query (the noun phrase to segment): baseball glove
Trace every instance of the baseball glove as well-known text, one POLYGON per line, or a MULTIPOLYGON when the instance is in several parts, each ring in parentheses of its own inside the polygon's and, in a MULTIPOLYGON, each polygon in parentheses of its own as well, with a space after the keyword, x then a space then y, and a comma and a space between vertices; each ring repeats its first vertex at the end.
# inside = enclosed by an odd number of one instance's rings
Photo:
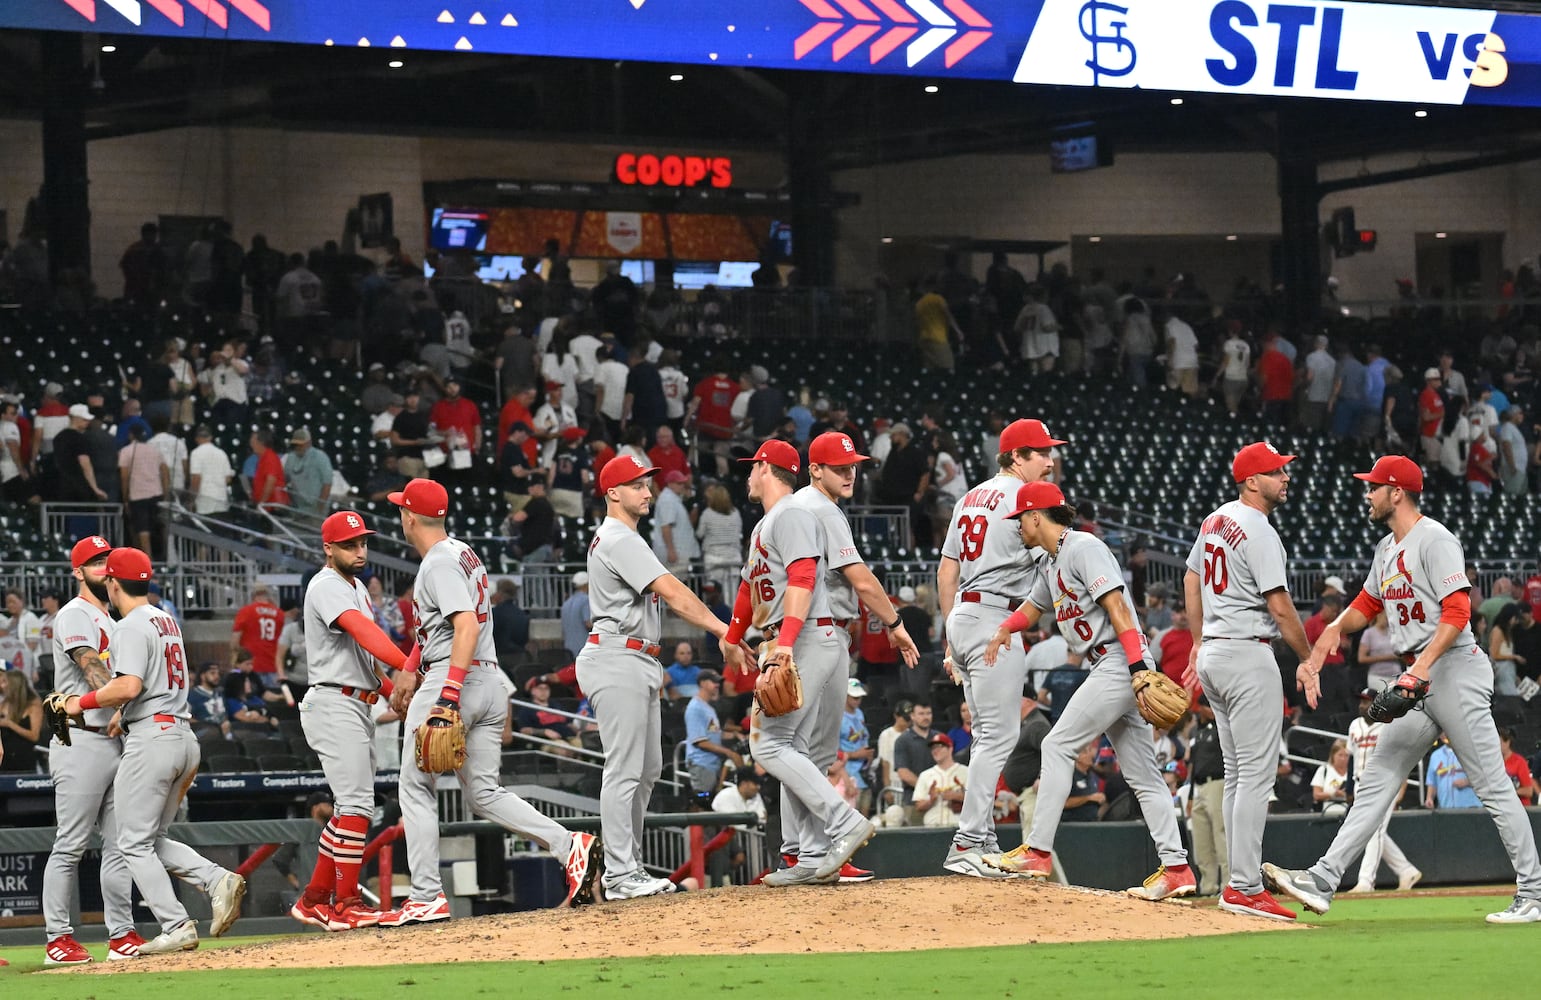
POLYGON ((427 719, 414 731, 414 747, 416 764, 423 773, 449 773, 458 770, 467 760, 464 724, 457 705, 441 701, 432 708, 427 719))
POLYGON ((1427 697, 1430 682, 1405 671, 1395 682, 1378 693, 1373 700, 1367 714, 1372 722, 1383 723, 1392 721, 1414 710, 1427 697))
POLYGON ((794 661, 788 660, 785 664, 772 665, 761 672, 756 682, 755 699, 762 714, 768 717, 782 716, 797 710, 803 706, 803 692, 800 674, 794 661))
POLYGON ((45 724, 63 746, 71 746, 70 719, 64 708, 69 696, 58 691, 48 695, 43 702, 43 714, 45 724))
POLYGON ((1143 718, 1157 728, 1169 729, 1176 725, 1187 712, 1190 705, 1190 696, 1188 691, 1163 673, 1148 669, 1138 671, 1132 676, 1131 681, 1138 709, 1143 718))

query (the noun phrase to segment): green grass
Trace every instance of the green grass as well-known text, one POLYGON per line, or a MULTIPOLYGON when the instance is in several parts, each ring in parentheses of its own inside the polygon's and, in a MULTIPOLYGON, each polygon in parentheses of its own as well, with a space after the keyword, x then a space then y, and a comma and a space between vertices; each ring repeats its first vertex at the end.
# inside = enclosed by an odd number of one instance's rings
MULTIPOLYGON (((766 997, 947 997, 1075 998, 1168 995, 1233 999, 1255 994, 1295 998, 1341 996, 1357 981, 1379 994, 1419 997, 1440 994, 1442 1000, 1510 995, 1515 988, 1514 959, 1537 948, 1541 926, 1487 926, 1482 917, 1508 904, 1503 896, 1340 900, 1312 932, 1243 934, 1127 943, 1115 942, 844 955, 689 957, 375 967, 343 970, 288 969, 118 976, 26 975, 41 966, 41 949, 6 950, 12 968, 0 970, 0 996, 44 1000, 173 1000, 242 1000, 312 996, 335 1000, 378 1000, 382 997, 442 997, 448 989, 460 1000, 484 996, 541 998, 611 996, 673 1000, 710 993, 766 997)), ((205 947, 253 943, 247 938, 205 943, 205 947)))

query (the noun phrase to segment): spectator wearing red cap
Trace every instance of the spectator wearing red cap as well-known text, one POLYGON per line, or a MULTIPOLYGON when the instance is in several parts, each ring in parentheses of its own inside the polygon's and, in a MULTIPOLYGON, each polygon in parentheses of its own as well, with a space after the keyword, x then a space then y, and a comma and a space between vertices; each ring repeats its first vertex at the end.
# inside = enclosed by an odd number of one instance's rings
POLYGON ((691 490, 691 481, 686 473, 674 469, 663 473, 661 477, 662 486, 654 505, 652 544, 654 553, 670 572, 680 576, 688 573, 691 563, 700 558, 701 552, 686 502, 691 490))
POLYGON ((924 827, 953 828, 958 826, 968 779, 968 769, 954 760, 952 739, 942 732, 932 732, 927 745, 934 765, 924 770, 917 776, 914 794, 914 808, 924 827))

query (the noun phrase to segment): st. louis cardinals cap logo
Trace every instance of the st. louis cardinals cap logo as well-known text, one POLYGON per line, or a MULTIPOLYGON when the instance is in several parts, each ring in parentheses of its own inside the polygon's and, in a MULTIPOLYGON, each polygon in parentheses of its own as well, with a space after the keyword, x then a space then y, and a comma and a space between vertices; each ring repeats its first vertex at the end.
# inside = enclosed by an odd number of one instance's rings
POLYGON ((354 528, 362 527, 362 521, 355 515, 349 513, 346 517, 346 522, 349 527, 354 528))

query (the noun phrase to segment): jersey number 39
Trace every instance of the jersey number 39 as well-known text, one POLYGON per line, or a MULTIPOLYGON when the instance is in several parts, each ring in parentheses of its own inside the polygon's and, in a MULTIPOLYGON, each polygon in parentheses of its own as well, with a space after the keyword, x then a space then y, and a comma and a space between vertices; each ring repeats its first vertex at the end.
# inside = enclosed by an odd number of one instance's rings
POLYGON ((960 517, 957 523, 960 535, 959 561, 971 561, 977 559, 983 553, 986 530, 989 523, 984 515, 960 517))

